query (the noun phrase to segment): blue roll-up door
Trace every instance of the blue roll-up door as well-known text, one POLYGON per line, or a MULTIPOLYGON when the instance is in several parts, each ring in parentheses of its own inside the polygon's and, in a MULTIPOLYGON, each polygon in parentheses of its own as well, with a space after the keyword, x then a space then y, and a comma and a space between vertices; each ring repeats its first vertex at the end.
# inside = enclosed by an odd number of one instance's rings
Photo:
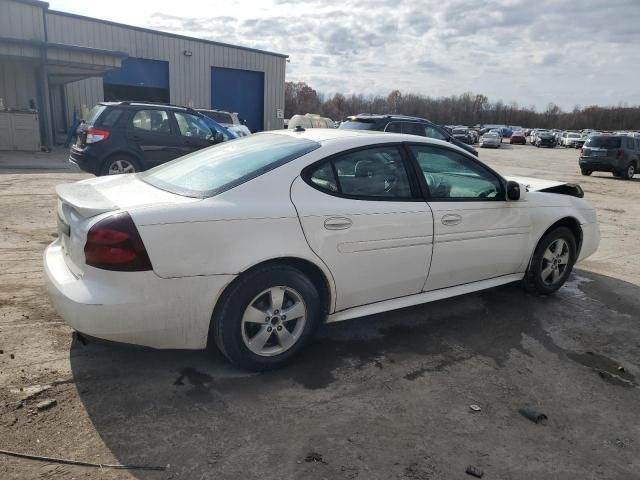
POLYGON ((253 71, 216 67, 211 67, 211 107, 215 109, 237 112, 241 120, 245 120, 248 127, 252 132, 261 131, 264 127, 264 73, 253 71))
POLYGON ((128 58, 122 61, 121 69, 110 71, 106 73, 103 80, 105 84, 142 87, 155 88, 169 88, 169 65, 167 61, 162 61, 139 58, 128 58))

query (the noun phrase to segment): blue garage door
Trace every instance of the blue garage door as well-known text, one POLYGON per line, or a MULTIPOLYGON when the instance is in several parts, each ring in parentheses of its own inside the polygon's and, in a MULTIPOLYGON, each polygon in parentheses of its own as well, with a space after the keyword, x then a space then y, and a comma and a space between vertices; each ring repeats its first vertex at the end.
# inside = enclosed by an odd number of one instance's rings
POLYGON ((238 113, 241 120, 245 120, 248 127, 252 132, 261 131, 264 127, 263 121, 264 113, 264 73, 246 70, 211 67, 211 108, 238 113))

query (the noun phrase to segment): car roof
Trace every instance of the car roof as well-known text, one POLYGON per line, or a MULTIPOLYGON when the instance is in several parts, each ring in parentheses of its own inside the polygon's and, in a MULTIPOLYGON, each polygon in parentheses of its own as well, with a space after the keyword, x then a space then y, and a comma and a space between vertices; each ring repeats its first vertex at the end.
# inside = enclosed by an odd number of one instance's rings
POLYGON ((468 151, 449 142, 433 138, 414 135, 395 133, 366 130, 322 128, 308 128, 303 130, 289 129, 275 130, 259 133, 255 135, 270 134, 275 134, 308 139, 323 144, 331 141, 349 139, 361 139, 365 138, 369 139, 372 145, 379 143, 397 143, 401 142, 420 143, 437 146, 445 146, 461 152, 470 155, 468 151))
POLYGON ((186 111, 195 111, 193 108, 187 107, 165 103, 156 102, 134 101, 116 101, 108 102, 104 101, 99 103, 102 105, 109 106, 133 106, 137 107, 142 106, 156 108, 167 108, 186 111))
POLYGON ((430 120, 420 117, 409 116, 397 114, 370 114, 362 113, 360 114, 354 115, 347 117, 347 121, 360 120, 382 120, 389 119, 398 120, 421 121, 432 123, 430 120))

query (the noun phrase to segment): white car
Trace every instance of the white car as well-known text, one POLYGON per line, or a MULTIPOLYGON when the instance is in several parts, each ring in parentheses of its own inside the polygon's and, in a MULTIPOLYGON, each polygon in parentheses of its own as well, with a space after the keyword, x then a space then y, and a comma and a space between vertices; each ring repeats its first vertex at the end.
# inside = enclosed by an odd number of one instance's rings
POLYGON ((57 186, 59 238, 45 250, 44 261, 49 290, 55 308, 72 328, 88 336, 161 348, 202 349, 215 344, 230 360, 247 369, 261 370, 280 366, 298 352, 321 322, 335 322, 423 303, 519 281, 534 292, 552 293, 563 285, 576 262, 592 254, 600 243, 596 214, 578 186, 550 181, 503 177, 471 155, 448 142, 410 135, 335 129, 299 129, 262 133, 202 150, 142 173, 95 178, 57 186))
POLYGON ((498 133, 492 132, 488 132, 483 135, 480 139, 479 144, 480 147, 491 147, 498 148, 501 146, 502 140, 498 133))

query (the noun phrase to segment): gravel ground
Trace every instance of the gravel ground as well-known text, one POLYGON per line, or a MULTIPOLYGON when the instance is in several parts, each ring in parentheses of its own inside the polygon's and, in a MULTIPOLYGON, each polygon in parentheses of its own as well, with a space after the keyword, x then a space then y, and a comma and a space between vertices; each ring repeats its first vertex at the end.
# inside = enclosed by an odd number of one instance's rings
POLYGON ((42 252, 55 233, 55 185, 84 178, 84 174, 57 170, 33 175, 12 164, 0 181, 0 449, 100 463, 171 465, 166 471, 118 470, 63 465, 0 456, 0 479, 98 479, 437 479, 470 478, 464 471, 469 464, 483 469, 485 479, 546 479, 638 478, 640 470, 640 328, 640 244, 640 181, 621 181, 608 174, 580 177, 576 151, 505 145, 497 150, 481 150, 481 158, 503 173, 580 182, 598 211, 603 237, 599 252, 579 265, 567 285, 553 297, 535 297, 511 286, 323 327, 317 339, 291 367, 264 374, 248 374, 202 352, 162 351, 96 342, 82 345, 52 309, 43 286, 42 252), (533 424, 517 412, 524 406, 532 406, 548 415, 546 424, 533 424), (57 404, 39 411, 37 403, 54 398, 57 404))

